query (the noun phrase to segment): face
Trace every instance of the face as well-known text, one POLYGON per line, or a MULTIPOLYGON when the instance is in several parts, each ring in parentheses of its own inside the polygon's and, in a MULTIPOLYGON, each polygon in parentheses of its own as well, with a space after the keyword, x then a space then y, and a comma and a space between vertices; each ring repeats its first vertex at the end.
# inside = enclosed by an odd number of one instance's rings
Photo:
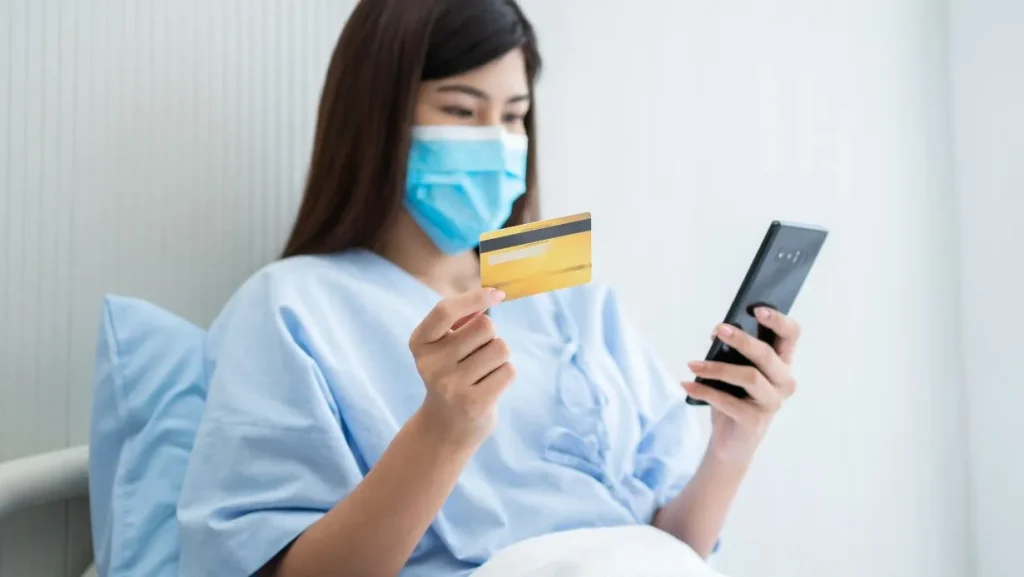
POLYGON ((520 50, 515 50, 502 57, 479 68, 460 75, 444 79, 424 82, 420 88, 417 104, 415 123, 420 125, 504 126, 511 133, 525 133, 524 120, 530 105, 530 94, 524 57, 520 50))

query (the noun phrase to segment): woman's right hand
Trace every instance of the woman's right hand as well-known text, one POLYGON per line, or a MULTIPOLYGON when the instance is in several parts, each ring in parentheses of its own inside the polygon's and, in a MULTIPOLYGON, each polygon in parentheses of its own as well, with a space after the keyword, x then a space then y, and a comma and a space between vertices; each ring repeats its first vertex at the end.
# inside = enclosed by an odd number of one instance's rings
POLYGON ((514 367, 508 362, 510 352, 505 341, 497 337, 493 322, 484 312, 504 299, 504 292, 483 287, 440 301, 413 332, 409 345, 419 372, 427 388, 427 394, 421 412, 435 430, 441 430, 445 436, 464 442, 479 443, 490 434, 496 423, 496 406, 498 398, 515 377, 514 367))

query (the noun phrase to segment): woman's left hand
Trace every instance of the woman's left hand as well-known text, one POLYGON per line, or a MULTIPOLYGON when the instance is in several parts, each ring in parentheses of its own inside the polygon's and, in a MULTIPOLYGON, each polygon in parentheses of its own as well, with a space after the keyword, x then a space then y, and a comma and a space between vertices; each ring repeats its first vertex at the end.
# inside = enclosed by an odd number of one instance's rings
POLYGON ((689 382, 682 384, 691 397, 707 402, 713 409, 712 421, 713 429, 709 450, 715 458, 735 463, 746 463, 752 458, 774 417, 785 401, 795 393, 796 383, 790 368, 801 330, 797 322, 772 309, 762 307, 755 310, 756 317, 761 325, 775 332, 776 336, 774 348, 762 341, 729 325, 718 325, 714 336, 740 353, 755 365, 749 366, 703 361, 692 362, 689 366, 696 376, 721 381, 741 387, 747 391, 750 397, 742 399, 695 382, 689 382))

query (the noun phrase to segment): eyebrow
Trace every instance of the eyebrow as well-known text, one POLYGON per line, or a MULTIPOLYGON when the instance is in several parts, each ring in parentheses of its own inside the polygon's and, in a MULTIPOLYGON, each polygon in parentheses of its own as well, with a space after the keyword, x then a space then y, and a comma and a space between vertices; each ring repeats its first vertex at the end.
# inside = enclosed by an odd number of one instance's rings
MULTIPOLYGON (((440 86, 437 91, 443 93, 460 93, 482 100, 491 100, 490 96, 486 93, 471 86, 456 84, 440 86)), ((530 94, 521 94, 508 99, 507 104, 516 103, 530 100, 530 94)))

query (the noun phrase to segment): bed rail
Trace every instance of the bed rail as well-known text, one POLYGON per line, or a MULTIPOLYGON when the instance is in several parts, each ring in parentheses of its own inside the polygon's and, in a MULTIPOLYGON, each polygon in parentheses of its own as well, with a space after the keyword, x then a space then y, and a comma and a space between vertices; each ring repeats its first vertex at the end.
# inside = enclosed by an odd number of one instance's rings
POLYGON ((36 506, 87 496, 88 492, 88 446, 79 446, 35 455, 0 463, 0 520, 17 511, 36 506))

